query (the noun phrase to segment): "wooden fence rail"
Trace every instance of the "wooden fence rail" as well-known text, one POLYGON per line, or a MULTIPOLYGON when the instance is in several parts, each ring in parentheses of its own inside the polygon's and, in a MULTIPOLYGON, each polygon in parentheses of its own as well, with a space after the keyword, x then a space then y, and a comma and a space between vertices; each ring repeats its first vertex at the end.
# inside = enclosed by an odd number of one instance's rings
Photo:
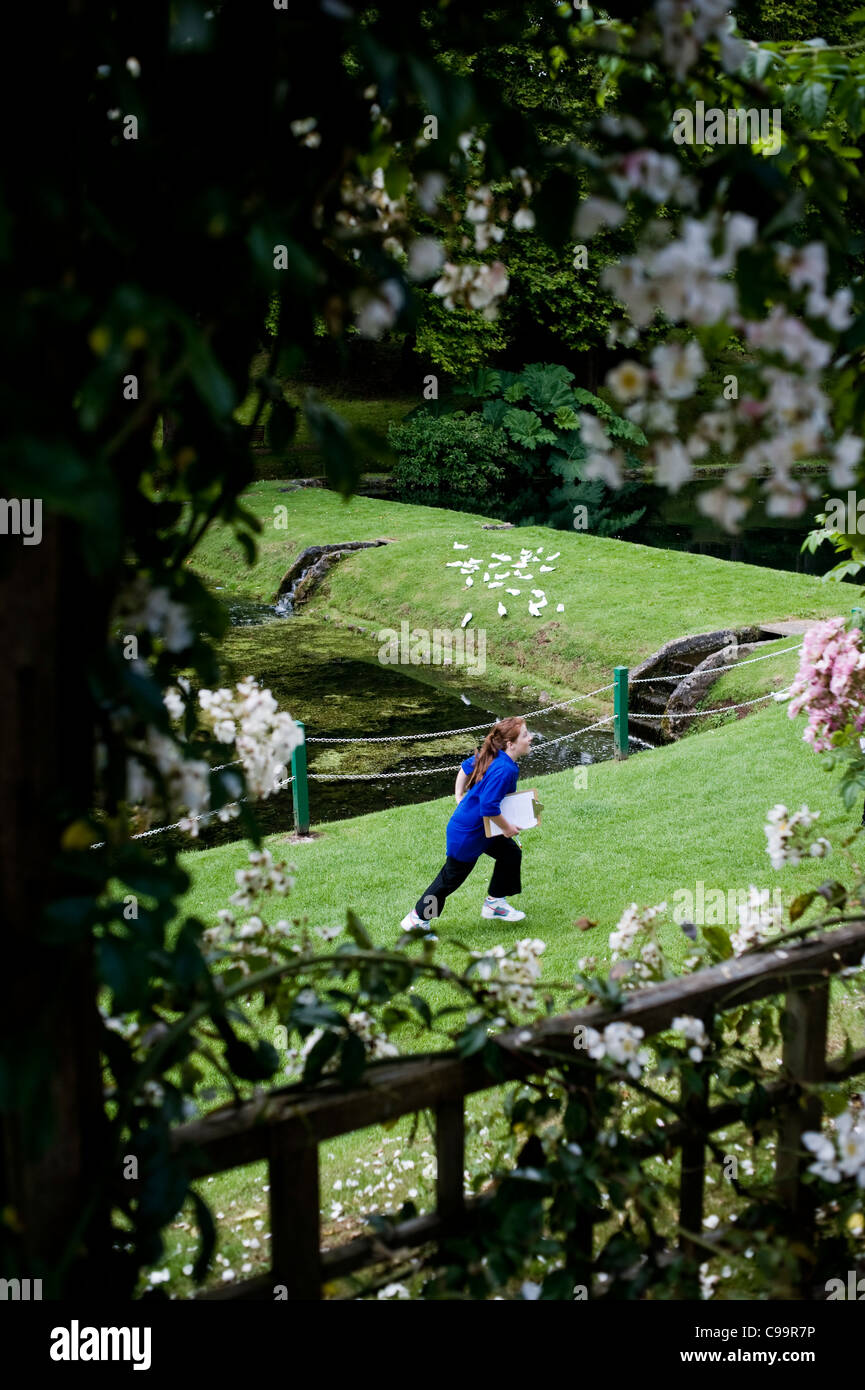
MULTIPOLYGON (((453 1052, 407 1056, 371 1064, 359 1085, 349 1089, 328 1078, 312 1089, 289 1085, 251 1101, 218 1110, 173 1131, 173 1149, 183 1153, 193 1176, 200 1177, 266 1159, 269 1169, 272 1266, 268 1274, 199 1295, 209 1299, 273 1299, 276 1285, 285 1285, 289 1300, 320 1300, 322 1284, 383 1261, 390 1249, 417 1248, 463 1229, 487 1198, 464 1196, 464 1097, 509 1081, 542 1074, 558 1063, 551 1053, 574 1060, 574 1027, 580 1024, 600 1030, 615 1020, 641 1026, 647 1038, 668 1028, 677 1015, 702 1017, 709 1031, 714 1016, 765 997, 784 993, 789 1024, 779 1080, 767 1087, 767 1102, 778 1123, 776 1178, 779 1192, 807 1230, 812 1216, 802 1176, 801 1133, 820 1126, 820 1099, 806 1092, 809 1083, 865 1075, 865 1048, 846 1058, 825 1059, 830 976, 863 959, 865 922, 746 957, 635 991, 615 1012, 598 1005, 538 1021, 530 1030, 515 1029, 494 1036, 500 1052, 501 1076, 492 1076, 479 1057, 463 1059, 453 1052), (318 1146, 327 1139, 430 1108, 436 1117, 437 1203, 435 1211, 398 1224, 387 1234, 358 1237, 326 1251, 320 1250, 318 1146)), ((689 1233, 701 1232, 705 1170, 705 1136, 740 1120, 745 1106, 737 1100, 709 1104, 708 1093, 687 1099, 685 1120, 665 1127, 658 1148, 682 1148, 679 1221, 687 1250, 689 1233)), ((591 1223, 587 1221, 586 1248, 591 1249, 591 1223)))

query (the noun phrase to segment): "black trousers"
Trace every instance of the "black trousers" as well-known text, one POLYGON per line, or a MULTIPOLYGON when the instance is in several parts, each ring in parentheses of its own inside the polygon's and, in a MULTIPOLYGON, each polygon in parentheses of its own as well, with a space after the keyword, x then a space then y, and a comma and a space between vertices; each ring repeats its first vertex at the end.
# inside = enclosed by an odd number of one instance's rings
MULTIPOLYGON (((493 836, 482 851, 495 861, 488 892, 490 896, 504 897, 521 891, 521 850, 513 838, 493 836)), ((422 919, 427 921, 440 916, 447 897, 463 883, 479 860, 462 861, 448 856, 440 872, 415 905, 415 910, 422 919)))

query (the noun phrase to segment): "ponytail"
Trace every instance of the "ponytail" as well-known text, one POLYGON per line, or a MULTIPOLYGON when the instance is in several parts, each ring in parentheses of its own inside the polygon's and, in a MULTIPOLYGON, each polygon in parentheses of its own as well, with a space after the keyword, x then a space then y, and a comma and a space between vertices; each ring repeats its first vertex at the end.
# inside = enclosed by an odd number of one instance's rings
POLYGON ((503 750, 508 742, 515 742, 526 721, 521 717, 514 716, 505 719, 494 725, 485 738, 479 750, 475 751, 475 765, 466 784, 466 790, 476 783, 480 781, 491 762, 495 759, 499 751, 503 750))

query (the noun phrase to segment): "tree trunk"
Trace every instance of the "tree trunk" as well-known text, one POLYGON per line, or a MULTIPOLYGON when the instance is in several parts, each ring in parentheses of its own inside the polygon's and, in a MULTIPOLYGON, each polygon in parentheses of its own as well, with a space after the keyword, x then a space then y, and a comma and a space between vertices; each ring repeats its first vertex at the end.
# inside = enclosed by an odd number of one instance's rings
MULTIPOLYGON (((53 865, 65 824, 91 800, 93 755, 91 702, 77 648, 89 649, 85 628, 97 618, 83 576, 72 556, 70 537, 61 524, 50 522, 39 545, 25 546, 21 537, 4 537, 7 564, 0 580, 0 724, 4 735, 0 766, 0 919, 4 924, 4 971, 8 985, 0 1022, 0 1047, 5 1065, 16 1069, 15 1109, 0 1116, 0 1204, 12 1208, 11 1227, 17 1234, 10 1252, 18 1277, 44 1278, 43 1297, 58 1297, 68 1285, 58 1266, 84 1208, 89 1181, 97 1171, 96 1152, 105 1129, 91 941, 51 944, 43 938, 42 910, 49 897, 82 893, 82 880, 63 882, 53 865), (19 1068, 26 1038, 32 1041, 38 1058, 24 1076, 19 1068)), ((110 1237, 106 1218, 100 1235, 81 1252, 92 1269, 102 1263, 110 1237)), ((78 1270, 75 1292, 96 1291, 99 1280, 78 1270)))

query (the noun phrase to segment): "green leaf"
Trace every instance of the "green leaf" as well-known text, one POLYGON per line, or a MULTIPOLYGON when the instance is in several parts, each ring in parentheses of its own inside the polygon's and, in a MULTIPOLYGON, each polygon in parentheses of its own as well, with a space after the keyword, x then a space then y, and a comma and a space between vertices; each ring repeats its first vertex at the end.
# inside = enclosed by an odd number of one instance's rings
POLYGON ((409 1001, 410 1004, 420 1016, 428 1027, 432 1027, 432 1014, 428 1003, 425 998, 416 994, 409 994, 409 1001))
POLYGON ((208 343, 198 334, 190 334, 187 350, 187 359, 189 372, 200 396, 205 401, 214 417, 224 419, 230 416, 237 403, 234 386, 218 362, 208 343))
POLYGON ((603 400, 584 388, 578 387, 572 391, 572 398, 577 404, 591 406, 598 415, 608 418, 615 415, 615 411, 603 400))
POLYGON ((479 366, 472 374, 467 381, 464 389, 471 397, 489 397, 501 389, 501 373, 495 370, 479 366))
POLYGON ((500 387, 503 395, 507 398, 507 391, 519 383, 519 394, 515 397, 518 399, 525 395, 525 387, 522 383, 520 374, 512 371, 500 370, 500 376, 501 380, 500 387))
POLYGON ((310 1049, 305 1061, 302 1077, 304 1085, 313 1085, 318 1081, 327 1062, 339 1048, 341 1040, 341 1034, 328 1028, 310 1049))
POLYGON ((297 407, 284 400, 279 400, 272 403, 270 414, 266 429, 266 435, 268 444, 272 453, 277 454, 281 453, 289 446, 296 432, 299 412, 297 407))
POLYGON ((107 936, 100 941, 98 947, 99 975, 112 991, 114 1011, 118 1013, 130 1012, 141 1004, 151 972, 151 964, 146 953, 137 948, 129 939, 107 936))
POLYGON ((363 470, 363 462, 346 421, 314 397, 313 393, 309 391, 304 404, 304 411, 310 431, 324 459, 326 474, 331 485, 346 498, 353 494, 363 470))
POLYGON ((827 1116, 834 1118, 847 1108, 848 1098, 843 1089, 833 1089, 822 1092, 821 1099, 824 1112, 827 1116))
POLYGON ((556 444, 556 435, 544 426, 538 416, 529 411, 512 408, 505 414, 503 422, 514 441, 523 447, 532 450, 543 444, 556 444))
POLYGON ((847 898, 847 891, 843 884, 837 881, 831 880, 823 883, 816 888, 816 893, 823 897, 829 906, 843 906, 847 898))
POLYGON ((808 891, 797 896, 790 905, 789 912, 790 921, 793 922, 799 919, 814 899, 816 895, 814 891, 808 891))
POLYGON ((225 1020, 216 1020, 217 1026, 225 1044, 225 1061, 234 1075, 242 1080, 261 1081, 269 1079, 278 1070, 280 1063, 279 1055, 274 1047, 265 1040, 259 1040, 253 1045, 237 1037, 225 1020))
POLYGON ((576 413, 570 405, 560 407, 556 410, 554 418, 554 423, 557 429, 569 431, 579 427, 579 419, 576 413))
POLYGON ((498 399, 484 401, 482 412, 482 416, 485 421, 496 427, 501 426, 505 416, 508 412, 508 406, 506 401, 498 399))
MULTIPOLYGON (((580 466, 586 457, 586 450, 584 446, 578 443, 566 454, 559 451, 551 451, 547 462, 551 472, 561 477, 571 484, 580 477, 580 466)), ((573 500, 569 495, 568 500, 573 500)))
POLYGON ((713 960, 720 961, 728 959, 733 955, 733 951, 728 934, 720 926, 703 926, 701 930, 704 939, 709 948, 713 960))
POLYGON ((389 197, 394 200, 400 199, 405 193, 409 183, 410 171, 408 166, 400 162, 389 162, 384 174, 385 189, 389 197))
POLYGON ((810 126, 817 126, 821 124, 827 112, 829 101, 829 88, 815 82, 807 85, 802 92, 798 103, 804 119, 810 126))
POLYGON ((343 1042, 339 1067, 339 1077, 345 1086, 353 1086, 358 1082, 364 1070, 366 1059, 365 1047, 361 1038, 355 1032, 350 1032, 343 1042))
POLYGON ((486 1021, 480 1021, 464 1030, 456 1040, 457 1050, 461 1056, 467 1057, 482 1050, 487 1044, 487 1025, 486 1021))
POLYGON ((571 1301, 573 1297, 573 1291, 575 1283, 574 1276, 566 1270, 559 1269, 547 1274, 542 1282, 541 1301, 571 1301))
POLYGON ((648 443, 643 431, 635 422, 616 416, 612 416, 605 421, 608 433, 615 438, 623 438, 643 447, 648 443))
POLYGON ((552 413, 562 407, 571 405, 573 397, 571 384, 574 379, 573 373, 562 365, 547 365, 534 363, 526 367, 520 377, 527 390, 530 400, 536 409, 552 413))
POLYGON ((527 390, 524 384, 518 380, 507 386, 503 392, 504 399, 509 402, 514 402, 525 398, 527 394, 527 390))
POLYGON ((764 48, 759 48, 749 55, 746 65, 747 76, 753 76, 757 81, 761 81, 771 67, 779 61, 778 55, 764 48))
POLYGON ((358 917, 351 908, 347 912, 347 930, 358 946, 366 950, 373 950, 375 945, 358 917))

